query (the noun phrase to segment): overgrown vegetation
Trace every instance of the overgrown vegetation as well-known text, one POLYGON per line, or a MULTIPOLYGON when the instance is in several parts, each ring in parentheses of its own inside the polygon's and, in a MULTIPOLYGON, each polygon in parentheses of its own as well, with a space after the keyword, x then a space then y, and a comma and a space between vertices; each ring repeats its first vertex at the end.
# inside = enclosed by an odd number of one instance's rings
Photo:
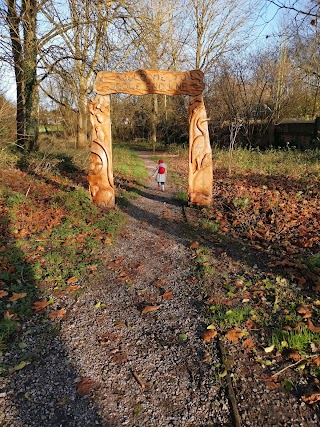
MULTIPOLYGON (((228 154, 226 150, 214 150, 213 207, 195 209, 193 213, 197 224, 198 237, 204 237, 199 245, 194 245, 195 258, 199 267, 199 278, 205 284, 208 330, 213 330, 212 337, 217 333, 227 344, 231 351, 270 368, 268 380, 272 387, 282 386, 288 389, 287 379, 290 371, 290 387, 297 389, 300 375, 304 375, 310 384, 319 379, 320 351, 320 307, 319 296, 320 288, 319 194, 320 184, 318 151, 301 152, 296 150, 246 150, 238 148, 234 150, 232 173, 228 171, 228 154), (289 369, 291 365, 299 370, 289 369), (284 369, 284 376, 278 375, 284 369)), ((185 154, 185 161, 170 159, 170 167, 180 174, 180 181, 187 185, 187 159, 185 154)))
MULTIPOLYGON (((21 322, 49 305, 55 308, 55 294, 63 292, 79 292, 85 286, 91 275, 95 275, 103 258, 103 253, 112 244, 124 222, 125 218, 121 210, 117 209, 110 211, 103 210, 91 203, 83 168, 88 153, 71 150, 67 153, 39 153, 26 157, 13 155, 7 150, 2 150, 6 153, 1 160, 0 198, 1 202, 0 288, 1 307, 0 316, 0 342, 4 343, 12 334, 19 330, 21 322)), ((124 147, 115 147, 115 169, 118 180, 133 182, 135 186, 143 184, 146 174, 143 164, 136 154, 124 147)), ((126 198, 133 196, 134 186, 130 192, 126 192, 126 198)), ((121 198, 122 188, 117 188, 117 196, 121 198)))

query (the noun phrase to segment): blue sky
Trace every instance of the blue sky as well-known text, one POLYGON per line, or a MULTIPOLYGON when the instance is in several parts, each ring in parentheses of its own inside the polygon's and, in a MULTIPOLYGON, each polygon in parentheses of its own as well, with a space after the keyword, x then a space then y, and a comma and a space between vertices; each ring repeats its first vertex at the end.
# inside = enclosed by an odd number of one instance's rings
MULTIPOLYGON (((277 30, 278 24, 281 14, 276 6, 270 3, 266 0, 262 0, 266 3, 260 17, 256 20, 256 26, 254 32, 254 40, 251 46, 254 50, 258 46, 264 46, 270 42, 275 43, 274 35, 277 30), (269 36, 268 38, 265 36, 269 36)), ((15 103, 16 98, 15 79, 12 71, 8 68, 2 77, 2 85, 0 89, 7 99, 15 103)))

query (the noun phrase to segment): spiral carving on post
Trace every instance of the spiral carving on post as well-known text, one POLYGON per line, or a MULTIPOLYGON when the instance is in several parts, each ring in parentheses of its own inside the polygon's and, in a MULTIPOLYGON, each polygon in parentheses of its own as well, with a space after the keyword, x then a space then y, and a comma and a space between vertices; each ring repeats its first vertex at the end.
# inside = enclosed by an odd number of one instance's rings
POLYGON ((189 168, 188 185, 189 203, 204 206, 209 206, 212 202, 212 187, 213 183, 212 164, 212 152, 210 144, 206 111, 202 95, 190 96, 189 121, 190 125, 189 130, 189 168))
POLYGON ((171 95, 189 95, 190 99, 189 120, 190 125, 189 134, 189 170, 188 185, 189 203, 208 207, 212 202, 212 186, 213 182, 212 165, 212 156, 208 130, 207 117, 202 95, 205 85, 203 80, 204 76, 202 70, 193 70, 185 72, 176 72, 156 70, 138 70, 133 72, 121 73, 102 71, 98 73, 94 86, 97 96, 89 105, 90 119, 92 125, 91 152, 89 172, 88 178, 92 200, 100 206, 111 208, 115 206, 115 197, 112 167, 112 152, 110 106, 110 94, 119 93, 124 93, 136 95, 158 94, 171 95))
POLYGON ((110 96, 103 96, 99 95, 89 104, 90 120, 92 126, 91 143, 91 151, 89 171, 88 177, 90 194, 95 203, 102 207, 113 208, 115 205, 115 198, 112 165, 112 151, 111 130, 110 107, 110 96))

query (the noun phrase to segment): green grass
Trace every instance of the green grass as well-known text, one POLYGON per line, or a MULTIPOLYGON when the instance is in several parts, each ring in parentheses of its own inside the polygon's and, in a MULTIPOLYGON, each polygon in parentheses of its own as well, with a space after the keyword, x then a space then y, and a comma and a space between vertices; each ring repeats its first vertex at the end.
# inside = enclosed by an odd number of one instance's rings
MULTIPOLYGON (((255 172, 270 175, 289 175, 297 177, 301 177, 319 174, 320 170, 319 166, 320 154, 320 150, 312 150, 306 151, 278 149, 270 149, 263 151, 256 149, 248 149, 236 148, 233 153, 232 162, 232 170, 235 172, 255 172)), ((213 149, 213 153, 214 167, 219 167, 226 170, 228 163, 228 150, 218 149, 213 149)))
POLYGON ((148 172, 144 165, 143 160, 139 157, 138 153, 131 149, 130 145, 120 144, 113 144, 113 164, 114 176, 119 176, 123 177, 127 180, 139 185, 143 185, 146 181, 148 177, 148 172))
POLYGON ((310 354, 311 352, 310 344, 313 343, 318 346, 320 345, 320 334, 311 331, 306 327, 302 327, 299 331, 274 330, 271 336, 271 341, 280 352, 285 348, 289 347, 288 348, 296 350, 304 354, 310 354))
POLYGON ((217 324, 221 328, 230 328, 243 326, 243 323, 247 320, 251 318, 252 314, 252 308, 249 304, 242 307, 238 307, 228 308, 219 304, 215 305, 211 305, 209 308, 210 313, 209 322, 217 324))
MULTIPOLYGON (((125 214, 118 208, 111 210, 104 210, 92 203, 87 189, 78 184, 79 177, 84 174, 83 168, 88 166, 88 154, 84 151, 65 150, 59 153, 53 151, 36 153, 25 156, 17 156, 8 150, 0 165, 11 174, 16 174, 15 169, 18 165, 26 176, 19 175, 18 179, 10 181, 8 185, 0 186, 1 205, 6 207, 0 223, 3 240, 0 258, 2 270, 0 278, 3 283, 2 289, 9 293, 1 299, 0 320, 0 346, 18 331, 22 322, 33 315, 32 303, 42 298, 52 300, 53 290, 64 290, 68 285, 68 279, 75 276, 77 283, 84 286, 90 283, 90 278, 102 262, 101 252, 108 249, 115 240, 125 221, 125 214), (9 301, 13 292, 28 294, 17 301, 9 301), (27 197, 25 181, 32 183, 32 190, 27 197), (48 212, 47 226, 43 222, 48 212), (11 181, 16 184, 11 188, 11 181), (27 217, 20 214, 27 212, 27 217), (19 231, 28 232, 20 235, 19 231)), ((115 174, 129 183, 134 182, 126 197, 138 197, 138 188, 146 181, 147 171, 138 155, 127 147, 115 147, 115 174)))
POLYGON ((187 203, 188 201, 188 195, 187 191, 181 190, 182 191, 178 191, 175 195, 175 199, 182 202, 187 203))

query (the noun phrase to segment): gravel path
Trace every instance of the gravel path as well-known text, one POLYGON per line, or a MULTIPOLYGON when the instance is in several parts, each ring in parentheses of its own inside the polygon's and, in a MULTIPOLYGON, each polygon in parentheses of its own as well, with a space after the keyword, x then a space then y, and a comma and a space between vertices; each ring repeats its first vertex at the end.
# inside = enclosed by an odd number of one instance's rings
MULTIPOLYGON (((31 363, 7 379, 9 390, 6 394, 4 413, 1 425, 13 427, 32 426, 149 426, 230 426, 230 420, 228 402, 223 390, 217 383, 212 367, 219 362, 215 347, 205 346, 200 334, 205 328, 202 309, 201 295, 190 248, 190 239, 181 206, 171 198, 170 187, 164 194, 157 191, 151 177, 150 182, 141 192, 141 197, 130 201, 129 205, 125 208, 128 218, 125 229, 110 253, 106 254, 105 269, 97 274, 95 283, 87 285, 77 299, 71 298, 62 302, 67 310, 67 316, 61 323, 51 324, 45 319, 42 324, 28 324, 27 340, 23 345, 31 363), (153 312, 142 313, 146 306, 157 307, 153 312)), ((145 162, 151 176, 156 164, 146 157, 145 162)), ((14 366, 20 360, 10 360, 10 365, 14 366)))
MULTIPOLYGON (((141 427, 175 426, 184 427, 230 427, 235 425, 231 416, 225 388, 225 378, 219 378, 217 372, 221 372, 221 360, 216 341, 205 345, 200 336, 207 326, 205 317, 202 284, 198 281, 196 260, 190 246, 195 237, 184 219, 182 206, 172 198, 174 189, 169 186, 164 193, 158 191, 152 178, 140 192, 141 197, 131 200, 125 208, 127 223, 121 235, 110 251, 100 254, 105 261, 92 282, 83 284, 74 296, 61 296, 58 308, 66 308, 67 316, 62 320, 52 321, 40 316, 24 326, 23 341, 17 343, 18 351, 14 354, 4 351, 4 363, 18 368, 2 378, 0 386, 0 427, 80 427, 87 426, 116 427, 120 426, 141 427)), ((258 365, 249 353, 239 352, 237 347, 228 346, 234 363, 231 375, 243 427, 315 427, 319 425, 317 413, 303 402, 282 388, 273 389, 273 383, 263 382, 264 368, 258 365)), ((223 253, 217 256, 217 262, 225 261, 231 271, 235 264, 240 265, 242 259, 223 253)), ((150 177, 156 165, 147 154, 142 153, 150 177)), ((223 285, 218 276, 214 276, 212 286, 216 290, 223 285)))

